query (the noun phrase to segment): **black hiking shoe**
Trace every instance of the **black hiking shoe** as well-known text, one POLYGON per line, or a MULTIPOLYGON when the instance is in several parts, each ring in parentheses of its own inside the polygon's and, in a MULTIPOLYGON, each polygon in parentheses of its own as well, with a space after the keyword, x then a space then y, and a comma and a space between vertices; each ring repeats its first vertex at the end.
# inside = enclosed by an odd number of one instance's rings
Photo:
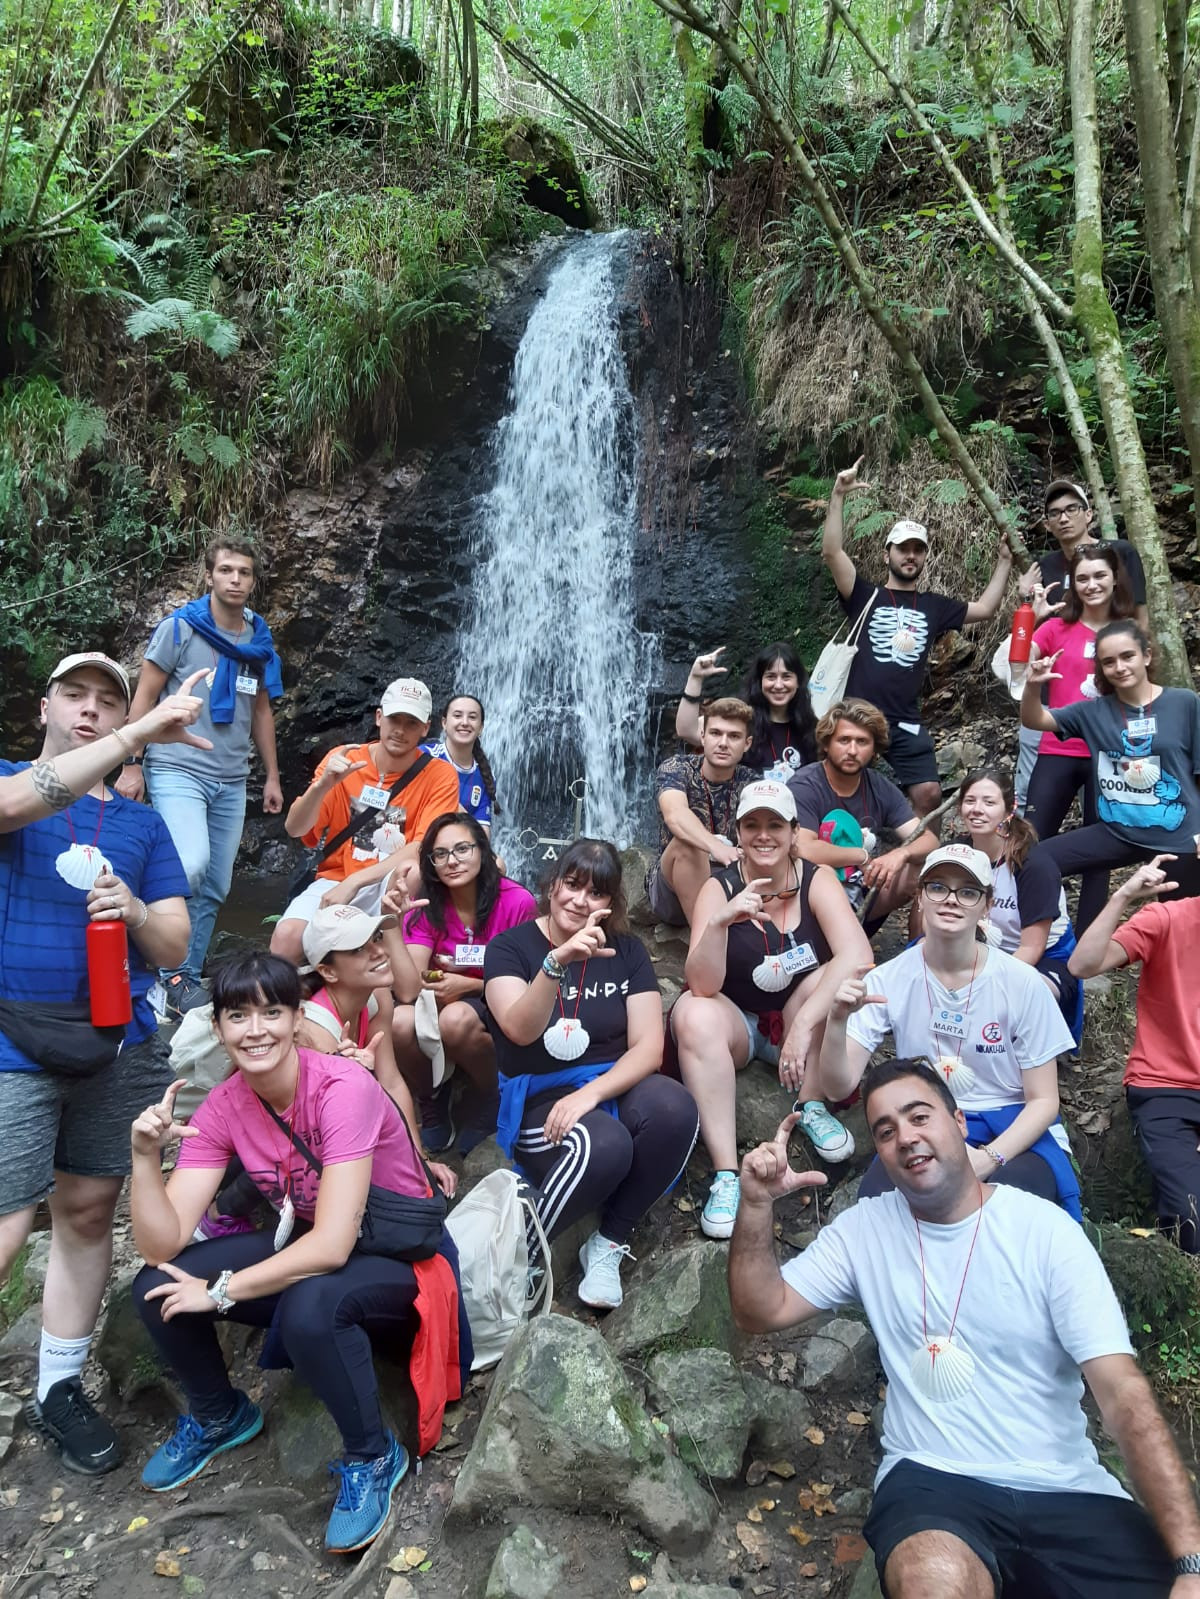
POLYGON ((68 1468, 81 1474, 96 1475, 107 1473, 120 1464, 122 1454, 118 1438, 110 1423, 98 1412, 84 1393, 80 1379, 75 1377, 61 1380, 50 1388, 44 1401, 29 1399, 26 1412, 30 1426, 55 1442, 60 1448, 63 1464, 68 1468))

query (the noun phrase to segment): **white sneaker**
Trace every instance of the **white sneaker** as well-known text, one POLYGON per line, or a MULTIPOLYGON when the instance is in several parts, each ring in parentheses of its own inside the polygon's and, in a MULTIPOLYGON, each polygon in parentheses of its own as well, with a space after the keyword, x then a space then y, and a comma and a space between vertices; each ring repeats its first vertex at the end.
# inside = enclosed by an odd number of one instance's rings
POLYGON ((847 1159, 854 1153, 855 1145, 852 1134, 827 1109, 820 1101, 808 1101, 800 1107, 798 1126, 807 1136, 820 1157, 829 1162, 838 1163, 847 1159))
POLYGON ((578 1288, 578 1296, 583 1303, 593 1308, 616 1309, 623 1302, 623 1293, 620 1277, 620 1268, 624 1258, 633 1259, 628 1245, 615 1243, 596 1231, 586 1241, 579 1251, 579 1258, 584 1274, 578 1288))
POLYGON ((711 1186, 709 1195, 702 1212, 700 1223, 702 1232, 708 1237, 716 1239, 728 1239, 732 1234, 740 1200, 740 1180, 736 1173, 731 1171, 722 1171, 717 1173, 711 1186))

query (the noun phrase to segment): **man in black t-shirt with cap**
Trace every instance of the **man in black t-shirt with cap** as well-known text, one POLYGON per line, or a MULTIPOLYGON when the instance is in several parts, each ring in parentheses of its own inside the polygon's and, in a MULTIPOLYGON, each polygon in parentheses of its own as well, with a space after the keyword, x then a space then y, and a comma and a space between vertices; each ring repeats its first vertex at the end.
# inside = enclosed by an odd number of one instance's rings
POLYGON ((877 586, 860 576, 843 543, 843 506, 846 495, 871 486, 857 479, 862 458, 838 474, 831 491, 822 542, 822 556, 833 577, 843 609, 854 620, 872 599, 844 696, 865 700, 882 710, 890 729, 889 763, 918 816, 926 815, 940 803, 941 791, 932 739, 921 723, 919 698, 931 649, 940 635, 992 617, 1000 606, 1012 564, 1012 551, 1003 537, 993 575, 979 598, 969 602, 916 589, 928 555, 928 532, 922 524, 902 519, 886 535, 887 586, 877 586))

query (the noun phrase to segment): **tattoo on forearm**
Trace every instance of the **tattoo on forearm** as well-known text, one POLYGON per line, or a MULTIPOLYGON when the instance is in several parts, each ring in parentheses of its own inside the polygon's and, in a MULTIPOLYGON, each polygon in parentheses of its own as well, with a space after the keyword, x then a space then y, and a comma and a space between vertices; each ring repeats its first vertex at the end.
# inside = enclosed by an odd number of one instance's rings
POLYGON ((71 805, 77 796, 72 791, 62 780, 51 762, 34 764, 30 769, 31 780, 35 791, 44 804, 52 811, 60 811, 71 805))

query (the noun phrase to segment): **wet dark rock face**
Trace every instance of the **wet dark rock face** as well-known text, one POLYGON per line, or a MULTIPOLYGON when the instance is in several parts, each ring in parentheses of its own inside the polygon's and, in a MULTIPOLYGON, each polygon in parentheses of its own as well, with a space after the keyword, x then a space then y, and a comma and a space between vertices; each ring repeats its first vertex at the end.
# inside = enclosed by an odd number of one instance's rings
MULTIPOLYGON (((430 352, 439 371, 433 397, 396 442, 391 461, 373 460, 349 472, 330 492, 303 487, 290 494, 272 542, 270 583, 263 605, 283 657, 287 695, 278 713, 283 782, 289 800, 307 784, 319 755, 336 743, 367 737, 382 688, 396 676, 414 675, 429 684, 437 707, 457 687, 458 636, 469 607, 473 502, 491 483, 491 432, 508 405, 508 387, 516 346, 564 243, 553 239, 520 260, 493 267, 496 291, 487 329, 469 339, 442 339, 430 352)), ((623 258, 620 321, 642 433, 642 523, 637 560, 638 625, 662 635, 662 681, 647 686, 653 727, 666 700, 674 698, 696 650, 722 640, 738 647, 736 619, 747 613, 751 579, 749 559, 739 547, 742 505, 736 487, 745 424, 737 362, 721 353, 717 304, 705 286, 683 284, 666 247, 630 232, 623 258)), ((257 860, 263 840, 280 832, 280 823, 259 821, 248 827, 246 859, 257 860)))

